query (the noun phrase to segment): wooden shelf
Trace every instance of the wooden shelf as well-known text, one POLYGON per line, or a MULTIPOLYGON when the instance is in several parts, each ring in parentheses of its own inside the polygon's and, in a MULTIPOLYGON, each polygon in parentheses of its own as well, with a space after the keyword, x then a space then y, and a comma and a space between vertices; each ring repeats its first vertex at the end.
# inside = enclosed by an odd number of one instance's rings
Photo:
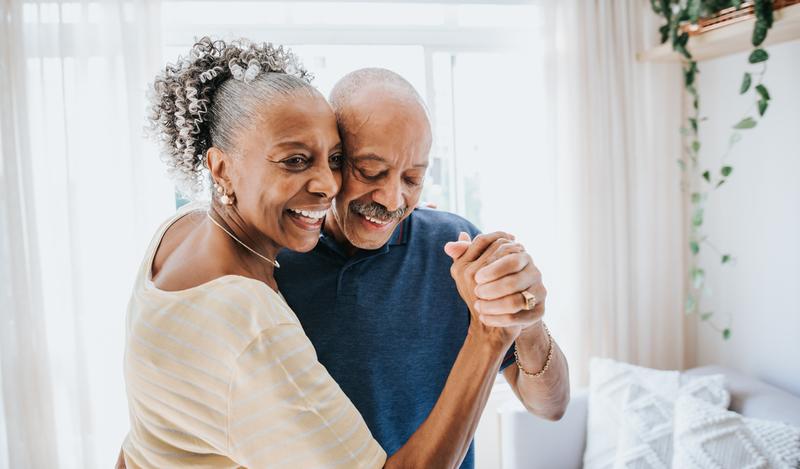
MULTIPOLYGON (((690 37, 687 48, 695 60, 700 61, 714 58, 734 53, 752 50, 751 40, 755 17, 744 20, 697 35, 690 37)), ((800 4, 795 4, 775 11, 773 26, 768 33, 766 40, 762 43, 762 47, 793 40, 800 39, 800 4)), ((681 56, 672 50, 671 44, 665 43, 651 49, 637 53, 637 60, 641 61, 664 62, 677 62, 681 60, 681 56)))

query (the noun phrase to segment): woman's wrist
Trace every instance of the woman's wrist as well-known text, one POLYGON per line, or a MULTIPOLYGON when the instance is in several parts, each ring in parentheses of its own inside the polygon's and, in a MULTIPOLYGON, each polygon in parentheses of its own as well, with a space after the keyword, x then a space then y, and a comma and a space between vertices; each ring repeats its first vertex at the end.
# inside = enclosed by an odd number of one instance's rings
POLYGON ((518 329, 510 328, 502 328, 487 326, 478 321, 472 321, 469 326, 467 337, 476 341, 476 344, 489 348, 489 352, 499 354, 504 356, 513 343, 519 333, 518 329))

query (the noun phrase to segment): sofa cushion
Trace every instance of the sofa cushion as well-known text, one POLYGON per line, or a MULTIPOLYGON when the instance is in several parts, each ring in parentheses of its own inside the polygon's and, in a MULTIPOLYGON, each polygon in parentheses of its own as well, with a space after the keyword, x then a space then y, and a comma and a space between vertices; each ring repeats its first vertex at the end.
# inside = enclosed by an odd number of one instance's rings
POLYGON ((724 374, 726 378, 726 385, 731 395, 730 409, 747 417, 784 422, 791 425, 800 426, 800 398, 757 379, 727 368, 719 366, 707 366, 688 370, 686 374, 693 375, 724 374))
POLYGON ((680 396, 675 405, 674 455, 672 467, 682 469, 726 468, 737 469, 795 469, 800 466, 800 428, 774 421, 746 418, 737 413, 714 406, 691 396, 680 396))
MULTIPOLYGON (((583 449, 586 439, 586 420, 588 413, 588 394, 585 389, 573 389, 567 412, 562 420, 557 422, 546 421, 529 414, 514 397, 500 412, 502 456, 498 466, 504 469, 580 469, 583 456, 583 449)), ((731 393, 731 409, 753 418, 783 421, 800 427, 800 398, 731 369, 718 366, 709 366, 685 371, 684 375, 704 375, 721 373, 725 375, 727 388, 731 393)))
POLYGON ((581 469, 585 440, 588 393, 584 388, 571 391, 570 401, 563 417, 558 421, 549 421, 532 415, 526 411, 516 398, 499 409, 500 419, 501 469, 581 469))

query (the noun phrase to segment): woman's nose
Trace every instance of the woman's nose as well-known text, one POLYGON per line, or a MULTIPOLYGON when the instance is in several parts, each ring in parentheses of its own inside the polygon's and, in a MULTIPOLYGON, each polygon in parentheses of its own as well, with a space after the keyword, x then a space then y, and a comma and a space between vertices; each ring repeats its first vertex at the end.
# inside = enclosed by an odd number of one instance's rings
POLYGON ((308 187, 308 191, 323 198, 333 198, 339 190, 339 184, 336 179, 333 172, 327 164, 317 170, 312 178, 309 182, 308 187))

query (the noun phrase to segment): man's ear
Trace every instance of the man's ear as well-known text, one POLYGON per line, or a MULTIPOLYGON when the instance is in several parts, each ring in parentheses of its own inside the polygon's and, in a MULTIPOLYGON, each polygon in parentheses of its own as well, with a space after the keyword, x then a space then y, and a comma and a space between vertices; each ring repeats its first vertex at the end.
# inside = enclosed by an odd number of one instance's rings
POLYGON ((230 156, 219 148, 215 147, 210 147, 206 153, 206 163, 212 177, 212 181, 221 185, 228 194, 233 194, 234 190, 231 179, 230 168, 232 167, 230 163, 230 156))

